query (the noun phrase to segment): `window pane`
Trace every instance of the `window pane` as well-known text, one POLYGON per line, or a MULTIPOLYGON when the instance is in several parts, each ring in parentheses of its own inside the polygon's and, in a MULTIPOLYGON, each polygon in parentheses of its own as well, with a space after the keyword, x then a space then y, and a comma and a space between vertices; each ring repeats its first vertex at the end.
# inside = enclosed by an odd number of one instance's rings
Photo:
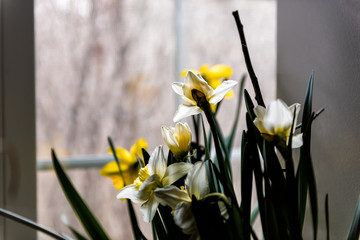
MULTIPOLYGON (((233 79, 239 80, 242 74, 246 72, 237 31, 231 12, 238 9, 244 23, 253 64, 263 90, 266 103, 275 97, 275 1, 269 1, 188 1, 154 1, 82 0, 76 1, 46 0, 37 0, 35 8, 36 20, 37 118, 37 134, 38 158, 49 158, 50 147, 54 147, 61 159, 69 155, 106 154, 108 146, 107 137, 111 135, 116 146, 121 146, 128 149, 139 138, 144 137, 148 142, 150 151, 160 144, 164 145, 160 130, 161 125, 173 125, 172 118, 179 101, 171 89, 171 83, 178 80, 179 71, 186 68, 197 69, 204 63, 212 64, 223 63, 233 67, 233 79)), ((114 199, 117 193, 110 180, 99 176, 99 168, 87 169, 68 169, 67 172, 78 190, 113 239, 130 239, 132 235, 125 202, 114 199)), ((40 171, 38 175, 38 218, 39 222, 53 229, 70 234, 60 219, 61 214, 66 214, 71 224, 77 229, 82 230, 64 196, 53 171, 40 171)), ((227 136, 233 121, 236 97, 222 103, 219 120, 227 136)), ((239 147, 241 131, 244 127, 244 115, 242 111, 235 145, 239 147)), ((150 237, 150 224, 144 224, 140 212, 137 218, 150 237)), ((248 78, 246 87, 251 93, 252 87, 248 78)), ((235 172, 240 168, 239 162, 234 162, 235 172)), ((239 175, 233 177, 239 184, 239 175)), ((239 94, 237 88, 234 93, 239 94)))

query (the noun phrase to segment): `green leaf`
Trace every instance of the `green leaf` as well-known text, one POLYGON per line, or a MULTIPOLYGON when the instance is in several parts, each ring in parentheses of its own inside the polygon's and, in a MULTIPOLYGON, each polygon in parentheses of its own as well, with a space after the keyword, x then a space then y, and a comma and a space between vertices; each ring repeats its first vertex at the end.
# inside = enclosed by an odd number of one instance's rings
POLYGON ((208 176, 209 184, 210 193, 217 192, 217 188, 216 190, 215 184, 213 170, 212 171, 211 166, 208 162, 212 160, 206 160, 205 162, 206 166, 207 176, 208 176))
POLYGON ((70 225, 66 216, 67 215, 61 215, 61 219, 63 223, 67 226, 76 238, 76 239, 81 240, 87 240, 87 237, 84 236, 71 226, 70 225))
POLYGON ((60 164, 57 158, 54 150, 52 148, 52 155, 53 165, 59 181, 66 196, 71 206, 78 217, 83 226, 85 230, 92 239, 109 239, 109 238, 95 217, 87 206, 87 205, 77 192, 73 185, 65 173, 60 164))
POLYGON ((156 231, 155 225, 156 224, 152 223, 152 230, 153 236, 153 240, 158 240, 158 237, 156 231))
POLYGON ((161 240, 165 240, 169 239, 167 234, 166 231, 165 227, 162 221, 158 212, 157 211, 152 221, 153 227, 156 231, 155 230, 158 239, 161 240))
POLYGON ((198 231, 201 239, 229 239, 228 232, 225 225, 224 219, 221 214, 218 204, 219 200, 216 196, 212 196, 204 198, 198 201, 194 195, 192 199, 191 209, 195 218, 198 231))
MULTIPOLYGON (((135 239, 137 240, 146 239, 146 238, 141 231, 138 225, 138 224, 135 211, 134 210, 131 202, 128 198, 127 201, 127 203, 132 229, 133 234, 135 239)), ((115 150, 114 145, 111 138, 109 136, 108 138, 108 142, 112 151, 114 158, 118 166, 120 176, 123 178, 123 175, 120 166, 120 162, 115 150)), ((147 164, 149 157, 150 157, 146 150, 142 148, 142 151, 144 159, 145 164, 147 164)), ((140 167, 142 167, 140 161, 139 162, 140 167)), ((124 182, 124 187, 125 185, 125 180, 124 182)))
POLYGON ((347 237, 347 240, 358 240, 360 236, 360 195, 359 197, 356 209, 355 211, 353 220, 347 237))
POLYGON ((140 229, 138 225, 138 224, 135 211, 134 210, 131 200, 127 199, 127 205, 130 219, 133 233, 134 237, 134 239, 138 240, 142 240, 142 239, 146 240, 146 238, 140 229))
POLYGON ((239 87, 239 94, 237 102, 235 117, 230 135, 226 138, 226 143, 228 152, 231 153, 234 138, 239 120, 241 105, 244 87, 245 79, 246 79, 246 75, 244 74, 241 79, 239 87))
POLYGON ((205 160, 211 159, 210 158, 210 154, 209 145, 207 143, 207 137, 204 123, 202 115, 199 114, 201 119, 201 121, 203 132, 204 143, 205 151, 205 160))
POLYGON ((326 194, 325 201, 325 214, 326 230, 326 239, 329 240, 330 238, 330 234, 329 219, 329 211, 328 198, 328 194, 326 194))
POLYGON ((55 239, 63 240, 67 240, 67 238, 66 237, 61 235, 61 234, 49 229, 44 227, 33 221, 29 219, 19 215, 7 210, 0 208, 0 216, 2 216, 17 222, 33 229, 40 231, 45 234, 55 239))
POLYGON ((81 240, 87 240, 87 238, 77 231, 77 230, 70 226, 68 226, 68 227, 73 234, 76 238, 76 239, 81 240))
POLYGON ((306 132, 305 131, 306 126, 312 117, 312 104, 313 86, 314 76, 314 72, 312 72, 310 76, 310 80, 309 81, 305 98, 302 122, 303 122, 302 127, 302 132, 306 132))
POLYGON ((214 115, 214 119, 217 133, 221 148, 221 152, 223 153, 224 158, 223 158, 226 169, 228 173, 228 177, 230 182, 232 182, 232 172, 230 159, 230 155, 226 144, 225 139, 221 130, 220 125, 214 115))
POLYGON ((242 138, 241 155, 241 209, 243 214, 244 226, 244 235, 245 239, 250 239, 250 235, 251 219, 250 215, 251 209, 251 204, 252 190, 253 182, 252 184, 253 175, 252 162, 250 145, 246 142, 246 135, 244 131, 242 138))
POLYGON ((302 122, 301 129, 303 136, 303 144, 300 150, 300 159, 297 173, 296 177, 299 188, 299 217, 301 230, 303 227, 303 223, 305 218, 305 214, 307 199, 307 191, 309 191, 309 195, 311 210, 313 229, 313 239, 317 240, 318 215, 317 192, 316 187, 316 183, 315 176, 312 163, 311 152, 311 126, 314 118, 314 114, 312 111, 312 105, 313 83, 314 75, 312 72, 309 82, 305 99, 302 122))
POLYGON ((168 235, 168 239, 177 240, 189 239, 188 238, 188 236, 184 234, 180 228, 175 224, 174 219, 172 213, 171 215, 172 210, 170 207, 166 206, 159 205, 158 208, 160 215, 166 230, 167 230, 168 235))
POLYGON ((244 92, 245 106, 246 104, 247 111, 252 122, 254 120, 256 116, 255 116, 254 112, 253 108, 254 110, 254 105, 249 94, 245 88, 244 92))
MULTIPOLYGON (((264 212, 264 208, 263 185, 263 174, 261 168, 260 160, 257 151, 255 139, 256 139, 253 124, 251 120, 248 111, 246 114, 246 120, 248 131, 247 129, 246 135, 242 135, 247 137, 242 139, 246 141, 246 143, 242 143, 242 147, 244 147, 244 151, 242 148, 243 155, 251 160, 249 160, 252 164, 252 168, 254 172, 255 181, 258 200, 258 203, 260 211, 262 226, 266 226, 266 223, 264 219, 265 214, 264 212)), ((244 171, 243 169, 242 172, 244 171)))
POLYGON ((142 151, 145 165, 147 165, 150 157, 150 154, 143 148, 142 147, 142 151))
POLYGON ((259 208, 258 204, 256 204, 253 210, 252 209, 250 224, 253 225, 256 219, 259 214, 259 208))

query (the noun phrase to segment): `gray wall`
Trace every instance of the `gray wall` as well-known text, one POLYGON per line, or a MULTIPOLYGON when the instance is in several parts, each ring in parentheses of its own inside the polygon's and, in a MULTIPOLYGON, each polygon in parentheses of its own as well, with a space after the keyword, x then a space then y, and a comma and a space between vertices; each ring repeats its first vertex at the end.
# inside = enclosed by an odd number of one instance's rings
MULTIPOLYGON (((34 76, 34 45, 33 0, 0 0, 0 207, 9 210, 36 221, 36 168, 35 159, 36 155, 35 148, 35 99, 34 76)), ((36 231, 11 220, 6 220, 0 216, 0 240, 5 239, 36 239, 36 231)))
POLYGON ((360 99, 360 2, 353 0, 346 1, 336 0, 278 0, 278 96, 290 104, 294 102, 303 102, 309 76, 313 69, 315 73, 314 94, 314 110, 324 107, 325 111, 315 122, 313 126, 313 160, 318 186, 320 214, 320 240, 324 233, 324 216, 323 211, 325 194, 329 192, 331 239, 345 239, 349 227, 353 216, 354 210, 360 190, 360 126, 360 109, 359 105, 360 99))

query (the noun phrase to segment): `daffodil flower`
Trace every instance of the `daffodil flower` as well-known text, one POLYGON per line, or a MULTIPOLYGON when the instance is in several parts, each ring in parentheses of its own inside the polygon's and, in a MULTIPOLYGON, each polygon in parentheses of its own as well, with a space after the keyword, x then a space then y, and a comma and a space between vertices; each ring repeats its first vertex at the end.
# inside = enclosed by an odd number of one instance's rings
MULTIPOLYGON (((227 199, 225 195, 218 193, 210 193, 208 177, 207 178, 206 166, 205 162, 200 161, 195 163, 193 167, 189 172, 186 178, 185 182, 185 186, 186 190, 177 188, 176 186, 169 186, 168 188, 158 189, 155 193, 156 197, 162 205, 167 205, 174 209, 174 221, 182 230, 186 234, 192 235, 192 239, 199 239, 199 234, 196 226, 196 221, 191 209, 192 199, 193 195, 198 200, 200 200, 215 195, 227 201, 227 199)), ((226 206, 219 204, 220 210, 223 216, 227 216, 226 206)))
POLYGON ((184 83, 176 82, 172 84, 173 90, 178 94, 182 96, 184 103, 180 105, 173 119, 174 122, 177 122, 182 119, 189 116, 201 113, 202 109, 197 100, 193 96, 194 90, 200 93, 205 99, 209 103, 214 105, 221 101, 224 97, 238 82, 231 80, 227 80, 221 83, 215 90, 204 80, 200 74, 195 75, 193 72, 189 71, 185 76, 184 83))
MULTIPOLYGON (((209 64, 205 64, 201 66, 199 70, 185 70, 181 72, 181 77, 185 77, 188 71, 191 71, 196 74, 200 74, 209 85, 214 89, 221 85, 222 82, 230 78, 232 74, 232 69, 230 66, 223 64, 218 64, 211 66, 209 64)), ((226 94, 224 98, 231 98, 234 96, 234 92, 231 88, 226 94)), ((211 109, 213 112, 217 109, 215 104, 211 104, 211 109)))
MULTIPOLYGON (((200 67, 200 73, 213 89, 216 89, 222 82, 222 80, 231 78, 232 73, 232 69, 230 66, 223 64, 218 64, 211 66, 209 64, 205 64, 200 67)), ((229 98, 233 97, 234 93, 232 89, 225 96, 225 98, 229 98)))
POLYGON ((168 128, 170 127, 163 126, 161 127, 161 131, 163 138, 167 145, 178 161, 182 161, 189 151, 192 139, 192 134, 190 128, 187 123, 183 124, 184 123, 178 123, 173 127, 168 128))
MULTIPOLYGON (((140 139, 131 147, 130 152, 123 148, 117 148, 115 149, 117 156, 119 159, 119 163, 122 175, 120 175, 119 168, 115 160, 110 162, 103 167, 100 172, 101 175, 112 179, 114 185, 118 190, 122 189, 125 185, 130 184, 138 177, 138 173, 140 168, 139 166, 138 159, 143 159, 142 148, 147 149, 147 143, 145 139, 140 139)), ((111 152, 111 149, 108 150, 111 152)))
POLYGON ((180 162, 171 164, 172 165, 167 166, 163 151, 162 146, 158 146, 151 155, 148 163, 145 167, 140 169, 139 174, 133 184, 127 186, 120 190, 119 194, 117 196, 118 199, 126 198, 131 200, 136 203, 141 203, 140 212, 141 210, 145 222, 150 222, 153 218, 156 212, 159 202, 153 193, 160 189, 170 187, 172 183, 173 183, 185 175, 186 175, 193 165, 189 163, 180 162))
MULTIPOLYGON (((268 141, 272 142, 281 147, 288 145, 289 139, 291 133, 291 129, 294 119, 294 125, 296 126, 298 115, 300 111, 300 104, 297 103, 292 105, 289 108, 282 100, 278 99, 270 103, 267 109, 261 106, 257 106, 253 109, 256 116, 254 123, 257 128, 262 136, 268 141), (294 111, 295 113, 295 121, 294 118, 294 111)), ((302 146, 302 134, 298 134, 292 136, 292 147, 295 148, 302 146)), ((295 133, 295 127, 293 129, 295 133)))

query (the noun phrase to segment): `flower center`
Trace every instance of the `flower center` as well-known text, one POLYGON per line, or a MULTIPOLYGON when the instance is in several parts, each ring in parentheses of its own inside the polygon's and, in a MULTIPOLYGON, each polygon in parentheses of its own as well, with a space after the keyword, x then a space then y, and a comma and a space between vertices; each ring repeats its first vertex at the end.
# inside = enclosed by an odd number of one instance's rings
POLYGON ((138 187, 142 185, 142 184, 146 179, 150 177, 150 175, 148 171, 148 165, 144 166, 146 167, 140 169, 139 172, 138 177, 134 182, 138 187))

